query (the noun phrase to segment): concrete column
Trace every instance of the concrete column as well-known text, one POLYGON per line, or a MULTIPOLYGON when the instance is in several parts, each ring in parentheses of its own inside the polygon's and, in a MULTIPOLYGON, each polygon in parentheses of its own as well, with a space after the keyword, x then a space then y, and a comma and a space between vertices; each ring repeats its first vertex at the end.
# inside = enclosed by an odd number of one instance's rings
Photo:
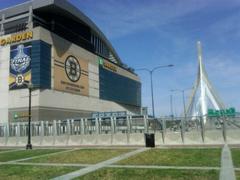
POLYGON ((82 118, 80 119, 81 123, 81 128, 80 126, 81 130, 81 135, 84 135, 85 133, 85 128, 84 119, 82 118))

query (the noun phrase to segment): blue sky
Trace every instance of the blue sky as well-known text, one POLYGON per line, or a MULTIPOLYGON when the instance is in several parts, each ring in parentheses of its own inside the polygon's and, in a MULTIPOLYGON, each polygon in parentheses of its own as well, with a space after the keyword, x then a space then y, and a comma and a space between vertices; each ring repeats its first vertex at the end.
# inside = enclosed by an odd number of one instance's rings
MULTIPOLYGON (((159 65, 175 64, 174 68, 165 68, 155 72, 154 77, 154 88, 155 110, 158 116, 169 115, 170 111, 169 105, 170 89, 184 89, 192 87, 196 78, 197 68, 197 56, 196 41, 201 40, 203 48, 203 58, 209 78, 224 103, 228 107, 235 107, 240 111, 240 100, 239 96, 240 82, 240 0, 138 0, 106 0, 102 1, 94 0, 70 0, 70 2, 76 6, 97 24, 98 26, 112 43, 114 47, 123 61, 130 66, 136 69, 141 68, 152 68, 159 65)), ((146 72, 137 71, 142 81, 142 102, 143 106, 148 106, 151 113, 150 78, 146 72)), ((180 93, 173 93, 174 111, 177 115, 183 110, 182 101, 180 93)), ((25 2, 25 0, 1 0, 0 7, 1 9, 18 3, 25 2)), ((190 91, 186 91, 186 96, 189 96, 190 91)))

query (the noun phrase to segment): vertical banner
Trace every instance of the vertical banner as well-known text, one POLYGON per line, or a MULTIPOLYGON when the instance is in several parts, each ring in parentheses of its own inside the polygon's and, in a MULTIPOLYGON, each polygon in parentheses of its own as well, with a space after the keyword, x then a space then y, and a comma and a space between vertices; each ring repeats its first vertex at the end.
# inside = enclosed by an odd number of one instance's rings
POLYGON ((22 44, 11 46, 10 53, 10 66, 9 85, 9 89, 11 90, 16 89, 27 88, 29 81, 30 83, 31 77, 31 47, 32 49, 31 43, 24 43, 26 44, 22 44))

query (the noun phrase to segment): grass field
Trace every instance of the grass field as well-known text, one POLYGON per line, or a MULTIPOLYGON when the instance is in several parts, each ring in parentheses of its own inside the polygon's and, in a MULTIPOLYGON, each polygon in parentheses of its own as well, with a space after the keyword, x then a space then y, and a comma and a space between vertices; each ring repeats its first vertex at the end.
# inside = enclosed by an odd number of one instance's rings
POLYGON ((238 148, 232 148, 231 151, 232 155, 233 163, 235 167, 240 167, 240 149, 238 148))
POLYGON ((124 153, 126 153, 132 151, 132 149, 81 149, 75 151, 58 154, 49 156, 45 156, 44 158, 39 158, 31 160, 27 161, 29 162, 46 163, 75 163, 94 164, 120 155, 124 153))
POLYGON ((136 180, 155 180, 159 179, 172 180, 215 180, 219 179, 219 172, 214 170, 186 170, 154 169, 139 169, 111 168, 107 168, 88 174, 82 177, 77 178, 75 179, 84 180, 129 180, 127 179, 136 180))
POLYGON ((79 169, 81 168, 77 167, 79 168, 73 167, 55 167, 45 166, 41 166, 15 165, 0 165, 0 179, 7 180, 12 180, 16 179, 17 180, 29 180, 38 179, 40 180, 53 178, 79 169))
POLYGON ((0 153, 0 162, 3 162, 15 160, 37 156, 45 154, 48 154, 61 151, 62 150, 54 149, 37 149, 35 150, 22 150, 11 152, 0 153))
POLYGON ((240 171, 235 171, 236 179, 239 180, 240 180, 240 171))
POLYGON ((8 151, 12 149, 0 149, 0 152, 4 151, 8 151))
POLYGON ((210 166, 214 167, 216 166, 220 166, 221 149, 219 148, 215 148, 217 149, 152 149, 152 150, 141 153, 119 162, 116 164, 127 165, 127 164, 134 165, 153 165, 174 166, 210 166))
MULTIPOLYGON (((93 180, 119 180, 126 179, 141 180, 149 179, 178 180, 214 180, 219 178, 219 170, 196 170, 164 169, 157 169, 148 167, 140 168, 130 168, 123 165, 146 165, 181 166, 197 166, 220 167, 221 148, 206 148, 202 149, 198 148, 182 148, 162 149, 154 148, 138 154, 117 163, 123 166, 117 168, 115 167, 106 167, 76 179, 93 180)), ((7 150, 5 149, 0 150, 0 174, 0 179, 8 180, 17 179, 31 180, 44 179, 49 179, 84 168, 82 164, 94 164, 113 158, 131 151, 137 150, 132 148, 113 148, 115 149, 107 148, 87 148, 83 149, 72 149, 72 151, 67 151, 68 149, 42 149, 26 150, 22 149, 17 151, 3 152, 7 150), (10 164, 1 164, 2 163, 15 160, 25 159, 26 158, 35 157, 21 162, 21 164, 15 164, 14 162, 10 162, 10 164), (40 163, 55 163, 53 164, 38 164, 40 163), (77 167, 70 164, 78 164, 77 167), (52 154, 56 152, 60 152, 62 153, 52 154), (32 164, 26 164, 28 163, 34 163, 32 164)), ((239 155, 240 151, 235 149, 234 152, 234 157, 239 155)), ((237 170, 236 175, 239 180, 240 177, 240 172, 237 170)), ((236 160, 239 162, 238 156, 236 160)))

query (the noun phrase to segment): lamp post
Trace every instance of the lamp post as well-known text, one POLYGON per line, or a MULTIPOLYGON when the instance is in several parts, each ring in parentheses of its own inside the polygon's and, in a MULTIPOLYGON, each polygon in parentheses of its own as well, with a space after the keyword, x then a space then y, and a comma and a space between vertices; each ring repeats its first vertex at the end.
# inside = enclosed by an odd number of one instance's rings
POLYGON ((170 116, 172 119, 172 121, 174 116, 173 115, 173 97, 171 93, 170 96, 170 116))
POLYGON ((33 87, 33 85, 31 81, 30 81, 28 85, 29 95, 29 102, 28 117, 28 141, 26 147, 26 149, 32 149, 31 138, 31 94, 33 87))
POLYGON ((140 71, 141 70, 149 72, 150 76, 151 84, 151 92, 152 106, 152 114, 154 118, 155 116, 154 102, 153 87, 153 80, 152 75, 153 77, 153 72, 158 69, 168 67, 172 67, 175 65, 170 64, 168 65, 154 67, 153 69, 142 68, 138 69, 135 69, 140 71))
POLYGON ((184 116, 186 119, 186 111, 185 98, 185 91, 188 90, 192 89, 193 88, 188 88, 186 89, 174 89, 170 91, 173 92, 181 92, 182 94, 183 110, 184 112, 184 116))

